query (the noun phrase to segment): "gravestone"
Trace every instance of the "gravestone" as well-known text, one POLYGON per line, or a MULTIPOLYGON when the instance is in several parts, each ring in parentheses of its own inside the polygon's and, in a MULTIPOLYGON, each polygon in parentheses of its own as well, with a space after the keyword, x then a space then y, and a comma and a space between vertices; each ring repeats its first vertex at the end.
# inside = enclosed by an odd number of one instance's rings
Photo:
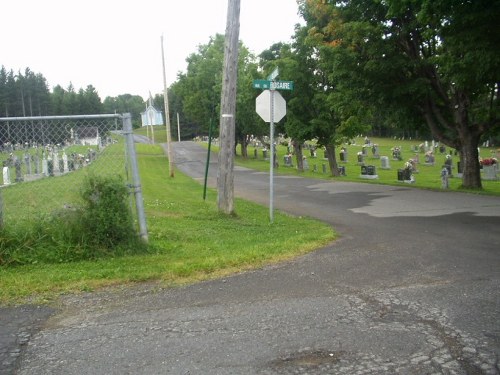
POLYGON ((42 160, 42 173, 44 176, 48 176, 49 175, 48 168, 48 160, 44 157, 42 160))
POLYGON ((376 173, 376 167, 372 165, 369 165, 365 166, 361 166, 361 173, 360 178, 367 179, 378 179, 378 175, 376 173))
POLYGON ((387 170, 391 168, 390 167, 389 158, 386 156, 382 156, 380 157, 381 165, 381 169, 387 170))
POLYGON ((32 169, 31 158, 29 154, 25 154, 24 158, 25 160, 26 170, 27 168, 26 174, 31 175, 32 173, 32 169))
POLYGON ((53 175, 61 173, 60 172, 60 168, 58 152, 54 152, 53 155, 53 175))
POLYGON ((435 162, 435 158, 433 154, 431 153, 426 153, 425 158, 425 162, 424 164, 429 166, 433 166, 435 162))
POLYGON ((309 165, 308 161, 306 157, 303 157, 303 169, 305 170, 309 170, 309 165))
POLYGON ((64 173, 67 173, 69 171, 68 164, 68 158, 65 152, 63 152, 62 161, 63 159, 63 169, 64 173))
POLYGON ((10 176, 10 172, 9 168, 6 164, 6 163, 4 160, 3 167, 3 185, 10 185, 11 183, 10 176))
POLYGON ((357 155, 357 161, 358 165, 364 165, 364 156, 362 152, 358 152, 357 155))
POLYGON ((448 177, 449 179, 448 167, 447 169, 444 165, 441 171, 441 188, 444 189, 448 189, 449 187, 449 182, 448 177))

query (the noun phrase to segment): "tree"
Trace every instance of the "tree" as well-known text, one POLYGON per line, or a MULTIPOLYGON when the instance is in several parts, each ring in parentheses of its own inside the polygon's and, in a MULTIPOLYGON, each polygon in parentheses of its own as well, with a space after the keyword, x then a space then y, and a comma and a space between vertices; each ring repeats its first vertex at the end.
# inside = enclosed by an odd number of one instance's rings
POLYGON ((248 153, 247 149, 251 136, 258 137, 262 136, 267 131, 268 127, 260 121, 255 109, 255 100, 259 92, 252 87, 252 80, 259 78, 258 66, 254 57, 242 43, 240 43, 239 51, 238 74, 238 81, 236 103, 236 113, 235 132, 236 142, 235 147, 239 143, 241 146, 241 155, 244 159, 248 157, 248 153))
POLYGON ((214 119, 214 114, 219 106, 219 100, 221 92, 222 73, 222 69, 224 49, 224 36, 216 33, 215 37, 211 37, 209 41, 206 45, 199 45, 197 53, 192 54, 186 59, 187 65, 186 73, 178 75, 178 82, 175 86, 174 90, 175 94, 182 102, 183 115, 188 123, 193 123, 197 125, 201 134, 208 134, 208 130, 211 119, 214 119))
POLYGON ((123 94, 116 97, 106 97, 103 104, 103 109, 104 113, 130 113, 132 117, 133 128, 138 128, 142 126, 141 119, 141 114, 145 109, 145 103, 142 97, 138 95, 123 94))
POLYGON ((375 107, 384 107, 386 117, 419 119, 426 124, 435 139, 458 150, 464 170, 462 185, 467 188, 481 188, 481 182, 477 149, 482 135, 497 131, 500 127, 499 95, 500 69, 499 34, 495 31, 500 9, 500 0, 455 1, 441 0, 395 0, 376 2, 369 0, 344 1, 300 0, 300 9, 306 20, 311 37, 315 39, 323 61, 329 62, 329 79, 343 96, 344 116, 351 114, 360 118, 373 118, 375 107))

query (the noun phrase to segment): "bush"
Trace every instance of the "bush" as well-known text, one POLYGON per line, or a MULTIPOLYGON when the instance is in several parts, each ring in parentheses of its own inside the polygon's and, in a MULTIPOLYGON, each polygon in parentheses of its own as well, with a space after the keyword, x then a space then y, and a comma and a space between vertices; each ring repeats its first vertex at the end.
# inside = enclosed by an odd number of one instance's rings
POLYGON ((92 176, 86 179, 81 194, 85 204, 82 211, 81 220, 81 229, 84 235, 92 246, 111 248, 121 243, 127 242, 135 238, 136 234, 134 230, 132 216, 127 203, 128 189, 120 178, 116 178, 92 176))
POLYGON ((141 241, 134 227, 132 214, 128 204, 128 190, 121 178, 90 176, 84 182, 81 192, 83 203, 81 207, 66 207, 44 217, 40 217, 32 223, 25 223, 14 228, 10 227, 4 227, 0 229, 0 266, 41 263, 55 263, 97 259, 108 256, 118 256, 143 252, 147 251, 147 245, 141 241))

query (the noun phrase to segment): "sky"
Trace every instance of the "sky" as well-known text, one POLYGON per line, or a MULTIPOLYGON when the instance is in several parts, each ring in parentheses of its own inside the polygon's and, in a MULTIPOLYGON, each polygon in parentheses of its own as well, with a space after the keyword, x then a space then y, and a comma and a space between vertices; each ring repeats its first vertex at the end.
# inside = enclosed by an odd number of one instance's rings
MULTIPOLYGON (((23 72, 27 66, 35 73, 40 73, 47 79, 50 90, 57 85, 67 88, 71 82, 76 91, 89 85, 94 86, 103 101, 106 97, 124 94, 141 95, 145 100, 150 96, 163 92, 163 70, 161 50, 161 36, 164 45, 166 80, 168 86, 176 80, 178 72, 186 70, 186 58, 197 51, 198 46, 206 44, 215 33, 225 34, 228 0, 67 0, 25 0, 21 1, 4 1, 1 8, 0 37, 0 62, 8 71, 23 72)), ((253 53, 258 54, 277 42, 289 42, 294 32, 294 25, 303 22, 299 16, 296 0, 241 0, 240 21, 240 39, 253 53)))

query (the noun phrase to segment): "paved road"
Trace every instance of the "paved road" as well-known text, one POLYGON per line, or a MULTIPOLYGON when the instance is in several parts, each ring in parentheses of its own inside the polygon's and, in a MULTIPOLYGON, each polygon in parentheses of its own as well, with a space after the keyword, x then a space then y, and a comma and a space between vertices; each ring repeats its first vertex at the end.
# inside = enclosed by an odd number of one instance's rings
MULTIPOLYGON (((275 176, 275 207, 295 214, 314 216, 331 224, 341 235, 340 241, 293 261, 234 276, 181 288, 164 290, 155 285, 142 285, 65 298, 54 315, 37 331, 30 335, 16 373, 23 374, 500 374, 500 199, 452 192, 433 192, 409 188, 338 182, 329 182, 285 176, 275 176)), ((236 195, 266 204, 268 200, 268 174, 235 168, 236 195)), ((202 181, 206 152, 193 142, 175 143, 176 165, 185 172, 202 181)), ((214 182, 216 160, 212 158, 210 183, 214 182)))

